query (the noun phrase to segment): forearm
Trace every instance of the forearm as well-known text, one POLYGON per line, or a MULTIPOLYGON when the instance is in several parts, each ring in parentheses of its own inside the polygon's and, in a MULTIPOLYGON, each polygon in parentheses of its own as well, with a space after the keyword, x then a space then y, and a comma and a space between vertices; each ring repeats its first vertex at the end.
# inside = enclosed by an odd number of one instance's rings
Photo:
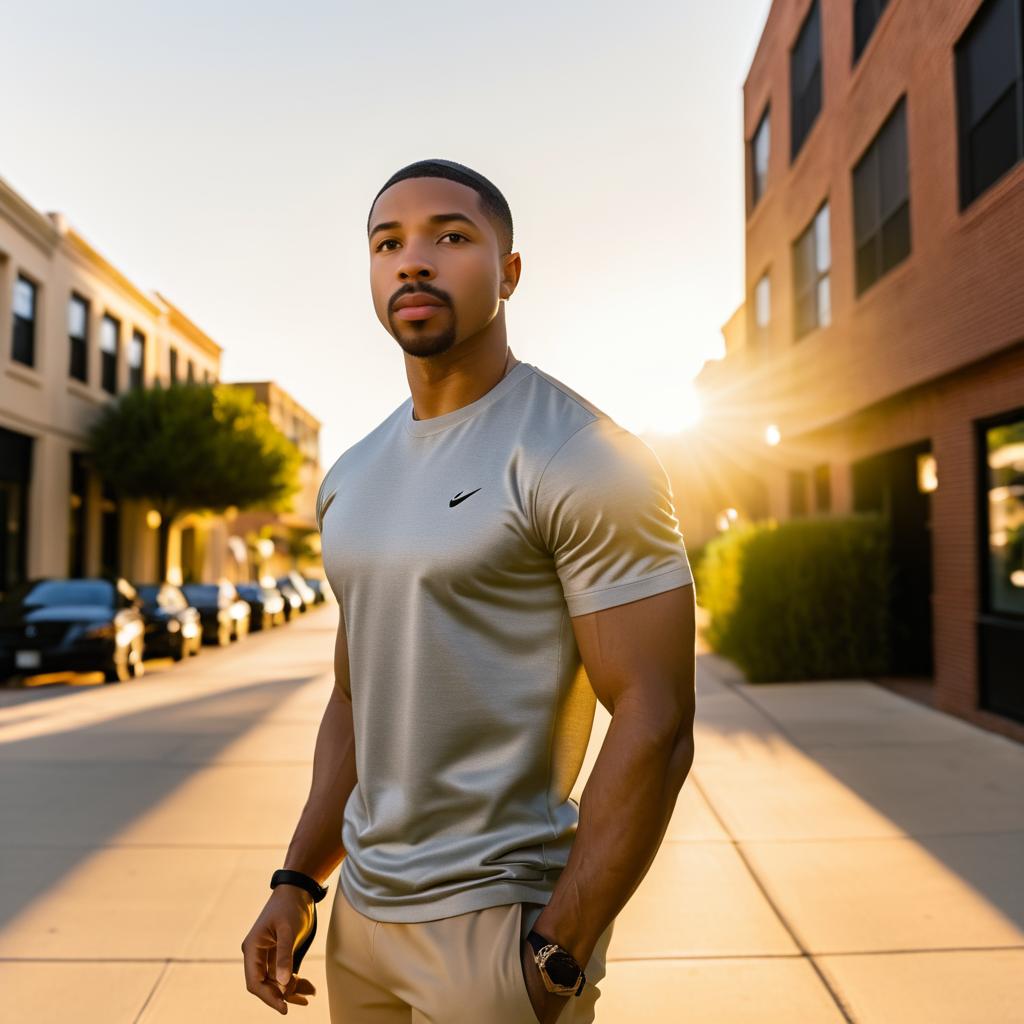
POLYGON ((325 710, 315 745, 311 789, 288 848, 283 866, 288 869, 302 871, 323 883, 346 855, 340 838, 345 805, 357 781, 353 724, 351 704, 334 690, 325 710))
POLYGON ((687 724, 671 737, 658 728, 650 714, 629 706, 613 714, 612 721, 580 801, 580 817, 570 856, 548 903, 534 925, 536 930, 569 951, 581 965, 587 963, 600 936, 632 895, 649 868, 665 834, 677 797, 693 761, 692 725, 687 724))

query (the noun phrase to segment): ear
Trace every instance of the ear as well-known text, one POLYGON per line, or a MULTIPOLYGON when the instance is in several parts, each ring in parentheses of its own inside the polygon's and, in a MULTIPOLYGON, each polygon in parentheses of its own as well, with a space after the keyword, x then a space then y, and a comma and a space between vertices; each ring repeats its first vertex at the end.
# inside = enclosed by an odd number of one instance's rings
POLYGON ((502 276, 499 292, 500 298, 508 300, 514 292, 520 278, 522 267, 520 253, 512 252, 503 257, 502 276))

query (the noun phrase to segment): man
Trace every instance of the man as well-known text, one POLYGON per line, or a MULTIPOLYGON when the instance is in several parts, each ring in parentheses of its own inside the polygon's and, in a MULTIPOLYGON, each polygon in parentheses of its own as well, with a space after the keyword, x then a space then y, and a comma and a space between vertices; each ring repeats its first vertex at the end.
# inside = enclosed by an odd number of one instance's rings
POLYGON ((584 1024, 593 1020, 614 920, 650 866, 694 756, 694 583, 664 470, 651 449, 574 391, 508 350, 504 308, 521 276, 508 205, 492 182, 459 163, 429 159, 401 169, 377 193, 368 222, 372 297, 379 320, 403 349, 411 397, 329 467, 316 500, 325 569, 340 606, 333 691, 317 737, 311 791, 270 898, 243 945, 248 990, 283 1013, 315 992, 292 962, 307 949, 324 880, 342 863, 325 945, 332 1024, 584 1024), (596 694, 613 719, 579 804, 570 797, 591 733, 596 694))

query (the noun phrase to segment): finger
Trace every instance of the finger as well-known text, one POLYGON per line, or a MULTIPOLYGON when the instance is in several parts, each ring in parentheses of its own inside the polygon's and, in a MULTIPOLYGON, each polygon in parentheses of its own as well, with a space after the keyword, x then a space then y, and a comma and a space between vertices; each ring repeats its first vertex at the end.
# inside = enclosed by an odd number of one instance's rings
POLYGON ((267 979, 265 971, 265 949, 257 944, 245 948, 243 962, 247 990, 272 1007, 283 1013, 287 1012, 285 1001, 277 987, 267 979))
POLYGON ((282 989, 286 989, 293 976, 292 968, 294 951, 294 936, 288 931, 283 930, 277 934, 276 955, 276 970, 275 977, 282 989))
POLYGON ((311 986, 307 980, 293 974, 293 977, 283 993, 283 998, 288 1002, 303 1005, 308 1005, 308 1000, 306 996, 309 992, 311 986))
POLYGON ((292 980, 284 993, 286 997, 294 992, 301 994, 312 995, 316 995, 316 989, 309 980, 298 975, 294 975, 292 980))

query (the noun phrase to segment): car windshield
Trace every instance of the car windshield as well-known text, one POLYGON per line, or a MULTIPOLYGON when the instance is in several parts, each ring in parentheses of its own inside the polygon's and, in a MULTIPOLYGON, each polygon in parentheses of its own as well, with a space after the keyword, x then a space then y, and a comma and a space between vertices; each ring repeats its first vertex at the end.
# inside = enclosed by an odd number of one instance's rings
POLYGON ((103 580, 67 579, 69 580, 51 580, 41 581, 27 591, 23 598, 24 604, 36 606, 89 605, 113 608, 115 591, 113 584, 103 580))
POLYGON ((211 602, 215 602, 218 600, 220 589, 217 585, 205 584, 186 584, 182 588, 186 596, 190 601, 211 602))

